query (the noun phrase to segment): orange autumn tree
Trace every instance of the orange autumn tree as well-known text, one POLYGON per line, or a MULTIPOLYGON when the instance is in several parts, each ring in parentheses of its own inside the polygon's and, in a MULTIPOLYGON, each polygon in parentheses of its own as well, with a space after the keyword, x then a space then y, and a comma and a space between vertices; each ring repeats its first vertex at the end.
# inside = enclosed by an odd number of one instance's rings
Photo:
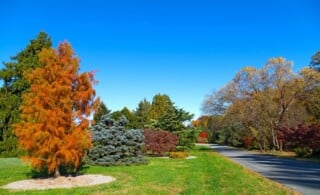
POLYGON ((90 134, 88 130, 90 122, 89 117, 94 111, 96 107, 99 103, 99 99, 95 99, 95 91, 93 88, 94 81, 93 73, 85 72, 79 75, 79 60, 75 55, 69 43, 61 43, 56 51, 52 48, 42 50, 39 55, 39 60, 45 67, 35 69, 33 72, 27 73, 27 78, 30 83, 30 90, 23 95, 23 102, 21 108, 21 122, 15 125, 15 132, 19 140, 19 146, 27 151, 26 159, 31 161, 31 166, 39 170, 46 170, 49 174, 60 175, 59 169, 63 167, 70 172, 77 172, 86 151, 92 146, 90 134))

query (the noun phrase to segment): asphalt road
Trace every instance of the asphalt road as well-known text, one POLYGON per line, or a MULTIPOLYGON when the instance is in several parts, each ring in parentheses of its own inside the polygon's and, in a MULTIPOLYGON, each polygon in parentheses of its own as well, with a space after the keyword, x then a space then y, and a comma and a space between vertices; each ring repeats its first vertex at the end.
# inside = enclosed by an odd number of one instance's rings
POLYGON ((314 162, 277 157, 269 155, 255 154, 242 150, 230 147, 213 144, 207 144, 209 147, 225 156, 230 158, 248 168, 265 176, 270 179, 286 185, 286 186, 295 190, 301 192, 306 195, 320 195, 320 162, 314 162))

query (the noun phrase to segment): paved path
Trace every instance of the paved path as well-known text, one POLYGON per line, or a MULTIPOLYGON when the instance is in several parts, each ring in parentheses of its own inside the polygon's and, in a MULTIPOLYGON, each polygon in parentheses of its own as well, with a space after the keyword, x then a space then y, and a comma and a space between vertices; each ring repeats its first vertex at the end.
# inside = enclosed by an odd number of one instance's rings
POLYGON ((275 157, 270 155, 265 155, 255 154, 245 151, 230 147, 213 144, 206 144, 211 148, 220 153, 247 167, 252 170, 261 174, 272 180, 274 180, 296 190, 301 192, 306 195, 320 195, 320 163, 316 162, 311 162, 307 161, 284 158, 275 157))

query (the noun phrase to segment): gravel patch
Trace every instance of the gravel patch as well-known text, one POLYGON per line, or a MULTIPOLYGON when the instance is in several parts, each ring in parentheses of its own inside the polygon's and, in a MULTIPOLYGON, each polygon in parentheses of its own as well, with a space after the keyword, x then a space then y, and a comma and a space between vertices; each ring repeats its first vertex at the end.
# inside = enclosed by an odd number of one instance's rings
POLYGON ((116 180, 112 177, 110 176, 98 175, 79 175, 81 176, 71 177, 62 177, 43 179, 35 179, 23 180, 7 184, 7 185, 0 187, 2 188, 12 190, 41 190, 59 188, 66 188, 81 187, 97 185, 108 183, 116 180))
POLYGON ((187 160, 192 159, 196 159, 198 157, 194 156, 189 156, 186 158, 187 160))
MULTIPOLYGON (((184 159, 190 160, 188 159, 195 159, 198 157, 194 156, 189 156, 184 159)), ((170 159, 174 159, 167 156, 163 156, 165 157, 158 157, 156 158, 170 159)))

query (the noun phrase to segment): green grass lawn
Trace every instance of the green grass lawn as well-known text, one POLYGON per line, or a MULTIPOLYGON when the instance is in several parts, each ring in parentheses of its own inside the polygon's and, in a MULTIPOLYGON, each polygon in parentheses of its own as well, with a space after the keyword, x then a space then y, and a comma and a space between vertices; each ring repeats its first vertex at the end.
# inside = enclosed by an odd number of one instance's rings
MULTIPOLYGON (((111 183, 92 187, 88 187, 68 189, 63 189, 35 191, 10 192, 20 194, 118 194, 197 194, 201 195, 206 194, 293 194, 293 192, 276 183, 271 181, 236 164, 216 153, 198 147, 196 150, 192 151, 192 155, 197 156, 196 159, 185 160, 154 158, 150 158, 150 163, 147 165, 135 166, 113 167, 89 166, 84 172, 90 174, 99 174, 114 176, 117 180, 111 183)), ((15 158, 0 158, 0 186, 4 185, 10 182, 30 178, 31 173, 28 165, 22 164, 20 160, 15 158)), ((9 191, 0 188, 0 194, 8 194, 9 191)))

